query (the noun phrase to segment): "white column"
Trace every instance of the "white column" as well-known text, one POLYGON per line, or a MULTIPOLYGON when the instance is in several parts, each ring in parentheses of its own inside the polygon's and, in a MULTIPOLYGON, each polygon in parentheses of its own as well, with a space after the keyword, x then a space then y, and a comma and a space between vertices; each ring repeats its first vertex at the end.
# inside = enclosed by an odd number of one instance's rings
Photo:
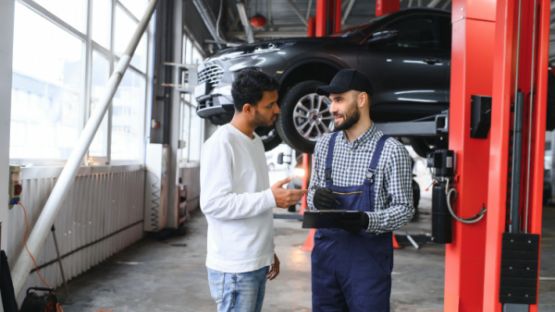
MULTIPOLYGON (((0 238, 0 247, 5 250, 7 242, 6 237, 7 230, 8 194, 9 166, 10 120, 12 77, 13 27, 14 29, 14 0, 2 0, 0 3, 0 221, 1 225, 0 238)), ((0 311, 3 309, 0 304, 0 311)))
MULTIPOLYGON (((181 81, 179 73, 179 67, 173 67, 173 79, 172 83, 176 86, 172 91, 172 96, 170 142, 170 160, 168 173, 169 177, 168 194, 168 221, 167 228, 177 228, 179 224, 179 219, 176 198, 178 175, 179 170, 178 165, 178 143, 180 135, 181 97, 180 92, 177 87, 181 81)), ((183 35, 183 0, 175 0, 173 11, 173 58, 172 62, 176 64, 182 64, 185 60, 182 59, 183 35)))

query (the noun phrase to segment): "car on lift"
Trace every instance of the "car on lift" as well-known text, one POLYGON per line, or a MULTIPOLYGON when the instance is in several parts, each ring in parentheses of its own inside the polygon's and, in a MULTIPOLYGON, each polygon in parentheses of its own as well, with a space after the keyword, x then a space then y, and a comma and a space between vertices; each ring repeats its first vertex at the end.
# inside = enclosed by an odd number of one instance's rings
MULTIPOLYGON (((316 141, 322 134, 331 130, 333 126, 333 120, 328 108, 329 98, 315 93, 316 87, 328 83, 337 71, 343 68, 355 68, 365 73, 373 85, 371 112, 372 118, 375 122, 404 121, 431 117, 448 108, 450 51, 451 39, 450 13, 431 9, 410 9, 375 19, 369 23, 324 38, 294 38, 273 40, 225 49, 220 51, 200 64, 197 70, 198 83, 193 94, 198 103, 197 112, 200 117, 207 118, 214 124, 226 124, 233 116, 233 102, 231 96, 231 83, 236 72, 247 67, 257 67, 266 73, 275 77, 280 83, 280 100, 281 114, 274 128, 256 129, 263 139, 267 151, 276 146, 283 140, 298 151, 311 152, 316 141)), ((425 150, 428 143, 421 138, 409 140, 417 152, 425 150)))
MULTIPOLYGON (((262 137, 266 150, 272 149, 283 140, 295 149, 304 152, 312 152, 317 138, 333 129, 333 119, 329 111, 329 99, 314 92, 317 86, 328 84, 337 71, 343 68, 355 68, 367 75, 373 86, 371 117, 376 122, 394 122, 433 119, 438 114, 447 110, 449 105, 451 30, 451 16, 449 12, 432 9, 408 9, 374 19, 367 23, 324 38, 293 38, 272 40, 225 49, 220 51, 200 64, 197 70, 198 83, 194 91, 194 96, 198 104, 197 112, 200 117, 207 118, 214 124, 224 124, 230 120, 234 111, 231 93, 231 86, 235 72, 247 67, 256 67, 277 79, 280 83, 279 98, 281 113, 274 128, 257 129, 257 133, 262 137)), ((439 136, 427 137, 401 137, 402 142, 412 145, 416 153, 424 157, 431 147, 445 144, 444 137, 439 136)))

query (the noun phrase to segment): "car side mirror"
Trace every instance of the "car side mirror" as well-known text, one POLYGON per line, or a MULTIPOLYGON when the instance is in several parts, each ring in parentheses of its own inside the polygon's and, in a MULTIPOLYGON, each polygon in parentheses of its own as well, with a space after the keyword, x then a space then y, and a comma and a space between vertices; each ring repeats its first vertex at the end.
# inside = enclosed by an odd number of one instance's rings
POLYGON ((398 31, 396 30, 381 30, 383 31, 373 32, 367 42, 369 45, 373 45, 377 43, 390 42, 396 39, 398 35, 398 31))

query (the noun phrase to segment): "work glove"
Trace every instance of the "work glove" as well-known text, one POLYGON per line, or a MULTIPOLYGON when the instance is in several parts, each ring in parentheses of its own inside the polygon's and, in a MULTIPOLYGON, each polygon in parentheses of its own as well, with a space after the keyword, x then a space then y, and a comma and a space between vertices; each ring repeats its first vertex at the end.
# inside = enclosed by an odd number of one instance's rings
POLYGON ((363 212, 361 213, 360 213, 358 218, 339 219, 338 221, 339 225, 340 228, 352 233, 356 233, 362 230, 366 231, 368 227, 369 223, 369 218, 367 213, 363 212))
POLYGON ((314 194, 313 199, 313 203, 316 208, 320 210, 328 210, 335 209, 341 204, 334 193, 330 189, 326 188, 317 188, 314 194))

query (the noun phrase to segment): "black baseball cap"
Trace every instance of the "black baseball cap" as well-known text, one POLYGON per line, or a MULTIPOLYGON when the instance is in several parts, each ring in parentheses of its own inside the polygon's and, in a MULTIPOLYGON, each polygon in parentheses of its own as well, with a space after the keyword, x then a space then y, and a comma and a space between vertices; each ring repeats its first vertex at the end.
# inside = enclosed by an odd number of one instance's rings
POLYGON ((335 75, 329 85, 317 87, 316 93, 327 96, 332 93, 338 94, 353 90, 364 92, 367 92, 368 94, 372 94, 372 87, 370 82, 366 76, 360 72, 356 70, 352 69, 342 69, 335 75))

